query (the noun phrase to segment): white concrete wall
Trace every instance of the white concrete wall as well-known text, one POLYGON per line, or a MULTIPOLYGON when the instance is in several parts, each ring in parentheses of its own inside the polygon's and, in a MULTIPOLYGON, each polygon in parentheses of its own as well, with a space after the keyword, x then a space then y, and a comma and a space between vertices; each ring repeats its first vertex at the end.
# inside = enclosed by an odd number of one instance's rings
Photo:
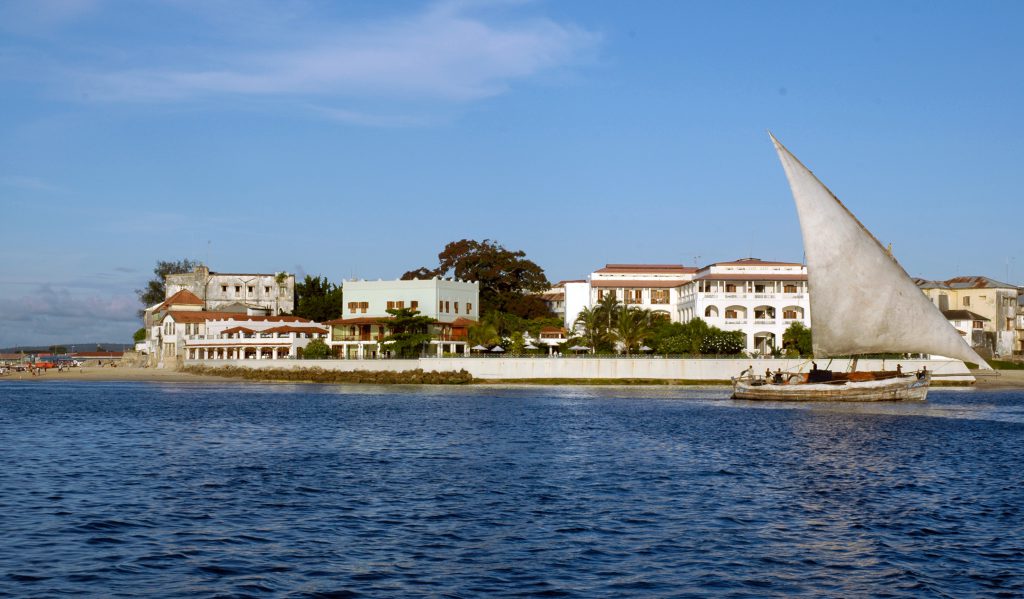
MULTIPOLYGON (((652 379, 725 381, 752 366, 755 372, 763 374, 765 370, 806 371, 811 367, 809 361, 801 359, 670 359, 648 358, 541 358, 425 358, 410 360, 221 360, 212 361, 190 360, 185 364, 291 369, 319 367, 328 370, 402 371, 420 369, 427 371, 454 371, 465 370, 476 378, 502 380, 549 379, 652 379)), ((858 362, 858 370, 894 370, 899 363, 905 372, 917 371, 924 365, 938 376, 935 381, 974 381, 961 360, 891 360, 863 359, 858 362)), ((849 360, 819 360, 819 367, 845 372, 849 360)))
POLYGON ((591 291, 589 282, 570 282, 565 284, 565 303, 564 326, 567 330, 572 331, 576 320, 580 312, 585 308, 590 307, 590 297, 591 291))

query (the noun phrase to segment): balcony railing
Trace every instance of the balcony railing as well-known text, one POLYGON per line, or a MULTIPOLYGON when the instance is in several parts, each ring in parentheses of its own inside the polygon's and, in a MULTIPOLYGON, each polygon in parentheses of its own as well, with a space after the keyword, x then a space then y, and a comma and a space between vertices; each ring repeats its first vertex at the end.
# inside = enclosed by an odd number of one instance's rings
POLYGON ((774 319, 755 319, 754 322, 756 324, 776 324, 776 320, 774 319))
POLYGON ((725 320, 725 324, 747 324, 749 320, 745 319, 734 319, 726 318, 725 320))

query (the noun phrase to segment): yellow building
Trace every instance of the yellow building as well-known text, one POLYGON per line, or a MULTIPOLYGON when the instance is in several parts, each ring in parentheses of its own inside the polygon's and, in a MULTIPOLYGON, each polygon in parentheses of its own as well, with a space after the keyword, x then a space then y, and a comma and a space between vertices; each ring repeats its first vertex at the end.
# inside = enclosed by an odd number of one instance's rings
POLYGON ((966 310, 988 319, 983 322, 985 343, 976 349, 987 350, 987 354, 999 357, 1009 356, 1021 349, 1017 331, 1018 299, 1022 288, 982 276, 962 276, 943 281, 916 280, 919 287, 935 304, 941 311, 966 310))

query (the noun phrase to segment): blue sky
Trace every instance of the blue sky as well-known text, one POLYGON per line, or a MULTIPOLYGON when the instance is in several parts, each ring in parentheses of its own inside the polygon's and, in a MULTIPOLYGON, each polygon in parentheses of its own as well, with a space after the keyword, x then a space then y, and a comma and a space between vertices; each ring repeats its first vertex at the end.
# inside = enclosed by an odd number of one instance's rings
POLYGON ((342 277, 387 278, 433 261, 446 241, 490 238, 528 253, 554 280, 581 277, 607 262, 707 263, 746 256, 799 261, 802 255, 799 228, 785 179, 765 132, 769 128, 824 180, 914 275, 937 279, 973 273, 1024 283, 1019 175, 1024 171, 1024 36, 1020 35, 1024 4, 1017 2, 462 2, 411 2, 14 0, 0 5, 0 231, 6 256, 0 263, 0 344, 127 339, 135 328, 136 294, 158 259, 199 258, 218 271, 284 271, 342 277))

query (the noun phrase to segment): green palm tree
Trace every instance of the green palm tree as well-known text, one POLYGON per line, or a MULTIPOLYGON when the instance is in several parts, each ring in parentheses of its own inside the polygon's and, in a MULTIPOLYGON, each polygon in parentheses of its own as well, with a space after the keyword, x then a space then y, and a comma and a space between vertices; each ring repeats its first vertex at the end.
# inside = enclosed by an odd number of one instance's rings
POLYGON ((626 355, 630 355, 632 349, 641 345, 646 338, 650 336, 652 328, 650 315, 648 311, 635 308, 627 308, 619 311, 615 326, 612 330, 613 338, 624 345, 626 355))
POLYGON ((587 341, 592 351, 595 351, 598 343, 604 338, 604 333, 601 325, 603 318, 603 314, 599 311, 597 307, 592 308, 583 308, 578 315, 574 323, 575 326, 582 326, 584 330, 584 337, 587 341))

